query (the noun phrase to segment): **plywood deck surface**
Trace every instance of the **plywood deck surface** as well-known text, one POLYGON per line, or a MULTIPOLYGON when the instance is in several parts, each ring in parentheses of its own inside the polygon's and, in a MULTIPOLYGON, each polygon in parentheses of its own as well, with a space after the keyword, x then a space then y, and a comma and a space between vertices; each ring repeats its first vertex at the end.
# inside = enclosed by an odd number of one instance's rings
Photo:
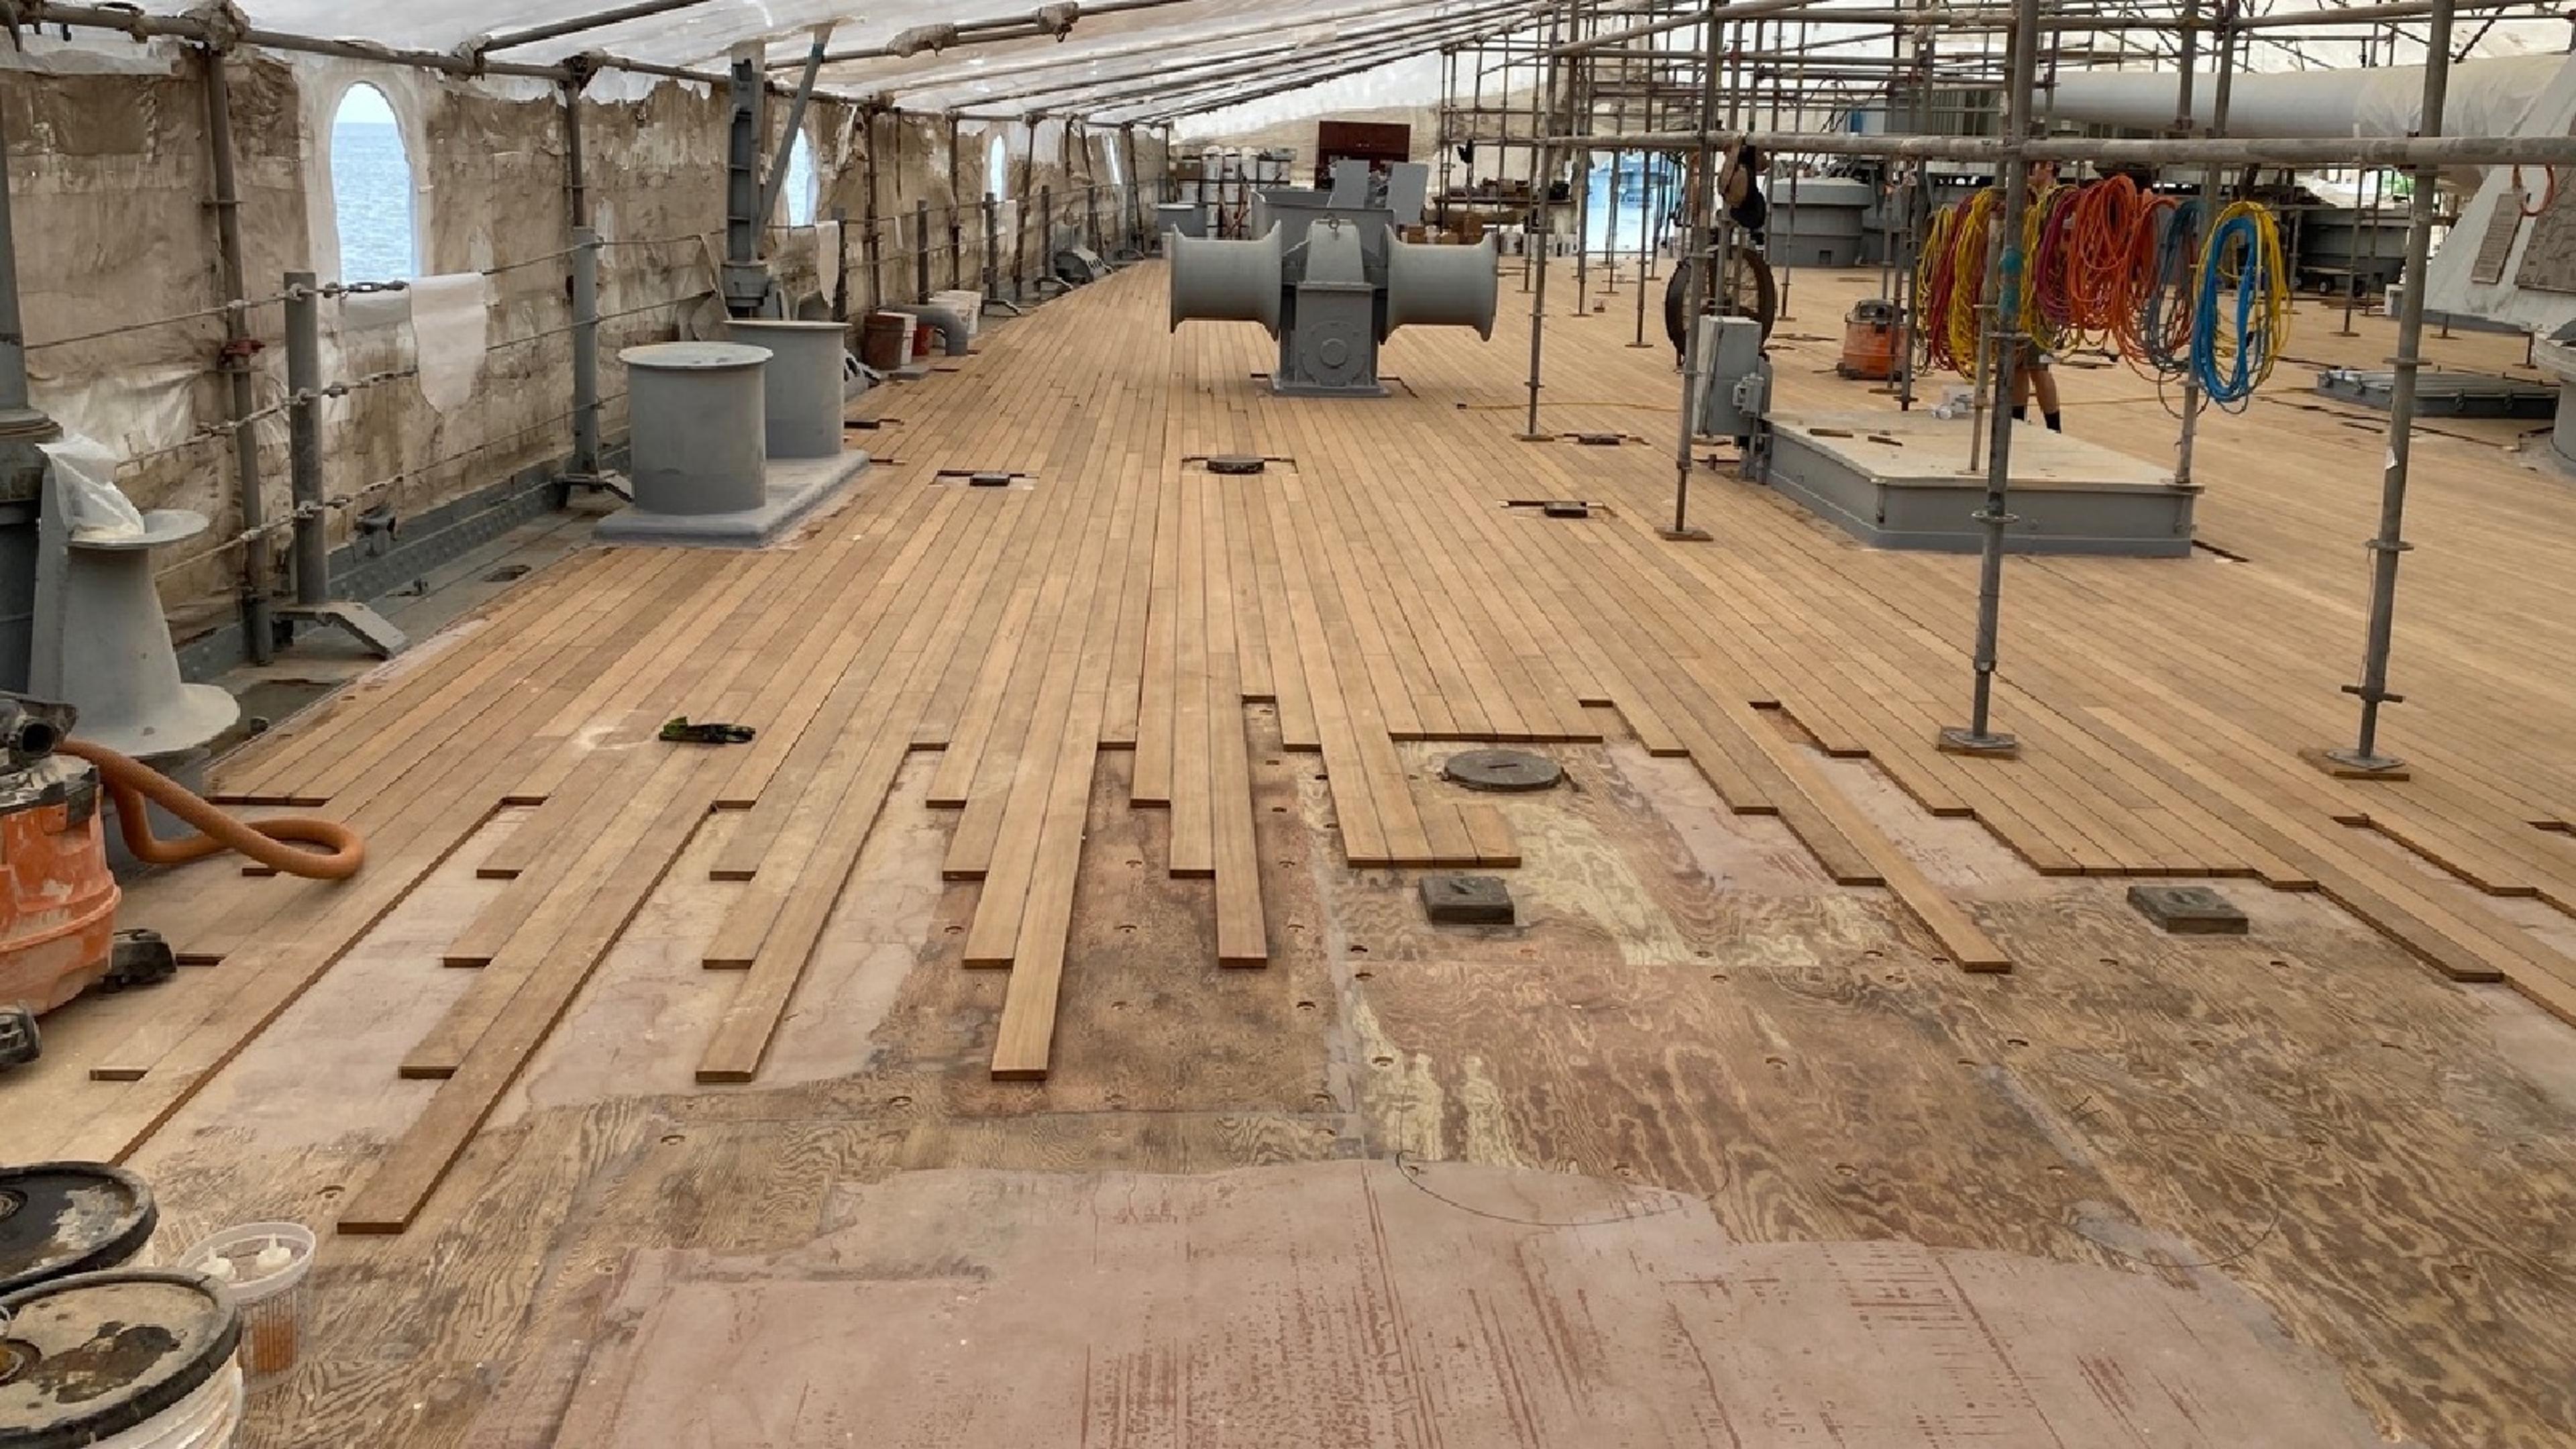
MULTIPOLYGON (((1985 469, 1968 467, 1971 418, 1942 419, 1919 409, 1907 412, 1782 413, 1776 425, 1812 440, 1810 446, 1848 461, 1893 485, 1960 488, 1983 492, 1985 469)), ((2017 485, 2045 484, 2056 489, 2097 488, 2155 492, 2176 486, 2172 467, 2154 465, 2077 436, 2024 425, 2013 449, 2013 478, 2017 485)))
MULTIPOLYGON (((1669 351, 1629 347, 1634 276, 1595 313, 1547 318, 1546 442, 1518 442, 1527 304, 1507 271, 1504 330, 1400 334, 1385 401, 1279 400, 1258 383, 1272 344, 1249 326, 1164 327, 1163 272, 1144 265, 984 333, 978 357, 868 398, 875 469, 791 547, 760 553, 585 550, 218 767, 219 792, 347 817, 370 837, 370 867, 344 886, 250 877, 214 861, 139 883, 126 911, 197 962, 166 988, 81 1002, 49 1019, 47 1057, 0 1085, 8 1157, 116 1157, 162 1182, 173 1228, 279 1215, 329 1228, 307 1366, 253 1411, 252 1445, 648 1443, 651 1398, 598 1397, 602 1321, 664 1323, 691 1272, 635 1270, 636 1249, 779 1255, 786 1279, 732 1340, 751 1353, 791 1318, 852 1188, 920 1169, 1157 1174, 1366 1158, 1566 1172, 1680 1194, 1734 1242, 1844 1244, 1711 1318, 1778 1338, 1871 1301, 1816 1289, 1888 1239, 2142 1276, 2283 1351, 2275 1377, 2207 1355, 2133 1418, 2041 1391, 1991 1442, 2233 1442, 2230 1403, 2325 1389, 2383 1434, 2434 1443, 2556 1444, 2576 1436, 2576 1284, 2570 1284, 2576 824, 2576 489, 2511 453, 2519 424, 2450 422, 2419 436, 2387 742, 2413 766, 2402 783, 2333 780, 2299 753, 2349 741, 2385 420, 2303 395, 2291 380, 2201 434, 2202 553, 2182 561, 2015 558, 2007 569, 1997 722, 2025 742, 2018 760, 1962 760, 1932 743, 1967 710, 1975 560, 1868 552, 1762 489, 1701 466, 1689 496, 1708 543, 1672 544, 1669 351), (2133 877, 2214 878, 2255 920, 2245 938, 2164 939, 2119 902, 2133 877), (1571 787, 1529 800, 1472 796, 1438 777, 1448 742, 1522 743, 1567 763, 1571 787), (1419 922, 1410 870, 1502 872, 1523 905, 1518 926, 1442 933, 1419 922), (748 746, 665 746, 653 734, 673 714, 755 726, 748 746), (1267 457, 1262 475, 1210 474, 1215 454, 1267 457), (1583 520, 1508 504, 1589 499, 1583 520)), ((1822 1381, 1737 1353, 1715 1379, 1621 1378, 1671 1443, 1713 1403, 1755 1444, 1840 1422, 1886 1444, 2015 1350, 1822 1381)), ((1831 371, 1840 315, 1869 279, 1801 272, 1775 350, 1782 410, 1824 416, 1889 406, 1831 371)), ((2161 472, 2174 429, 2153 385, 2117 369, 2065 365, 2069 431, 2161 472)), ((1388 1329, 1387 1352, 1425 1356, 1370 1401, 1398 1418, 1524 1375, 1448 1361, 1416 1322, 1388 1329)), ((1472 1443, 1566 1443, 1598 1387, 1478 1420, 1472 1443)), ((1564 1363, 1681 1339, 1623 1323, 1548 1329, 1564 1363)), ((1062 1190, 997 1181, 958 1200, 1039 1233, 1062 1190)), ((1086 1378, 1050 1357, 1012 1432, 1043 1440, 1086 1378)), ((1136 1290, 1125 1389, 1163 1404, 1171 1345, 1138 1338, 1153 1294, 1136 1290)), ((2344 340, 2311 308, 2292 351, 2350 363, 2387 351, 2385 328, 2344 340)), ((1079 1306, 1025 1282, 977 1318, 981 1333, 1079 1306)), ((928 1313, 916 1273, 876 1255, 887 1313, 928 1313)), ((2433 342, 2443 366, 2508 368, 2514 343, 2433 342)), ((1220 1353, 1191 1370, 1218 1405, 1242 1364, 1220 1353)), ((1215 1212, 1184 1188, 1128 1184, 1135 1197, 1215 1212)), ((2059 1283, 2021 1301, 2032 1315, 2078 1311, 2059 1283)), ((1666 1287, 1631 1294, 1636 1313, 1682 1314, 1666 1287)), ((1951 1296, 1993 1308, 2016 1275, 1951 1296)), ((885 1354, 937 1357, 880 1323, 885 1354)), ((2314 1442, 2353 1442, 2321 1408, 2314 1442)))

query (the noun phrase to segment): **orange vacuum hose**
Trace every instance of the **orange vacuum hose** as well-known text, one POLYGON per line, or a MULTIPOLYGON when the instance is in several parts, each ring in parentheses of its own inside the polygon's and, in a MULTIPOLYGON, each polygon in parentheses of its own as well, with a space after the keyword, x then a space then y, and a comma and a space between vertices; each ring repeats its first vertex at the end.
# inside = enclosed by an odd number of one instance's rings
POLYGON ((69 738, 58 746, 60 752, 94 764, 116 805, 123 841, 136 859, 155 865, 183 864, 232 849, 283 873, 316 879, 339 880, 353 876, 365 863, 363 838, 339 822, 310 817, 284 817, 251 822, 240 821, 150 767, 115 750, 69 738), (165 843, 152 835, 144 801, 158 804, 203 833, 165 843))

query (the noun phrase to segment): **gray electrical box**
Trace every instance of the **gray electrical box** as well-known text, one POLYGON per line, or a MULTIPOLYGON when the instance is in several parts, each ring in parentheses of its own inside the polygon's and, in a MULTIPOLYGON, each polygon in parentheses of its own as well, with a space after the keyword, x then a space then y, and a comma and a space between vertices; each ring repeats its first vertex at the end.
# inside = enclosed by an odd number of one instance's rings
POLYGON ((1720 437, 1751 437, 1757 430, 1768 407, 1772 369, 1761 353, 1762 330, 1757 319, 1720 315, 1701 318, 1700 352, 1701 380, 1695 415, 1698 434, 1720 437))

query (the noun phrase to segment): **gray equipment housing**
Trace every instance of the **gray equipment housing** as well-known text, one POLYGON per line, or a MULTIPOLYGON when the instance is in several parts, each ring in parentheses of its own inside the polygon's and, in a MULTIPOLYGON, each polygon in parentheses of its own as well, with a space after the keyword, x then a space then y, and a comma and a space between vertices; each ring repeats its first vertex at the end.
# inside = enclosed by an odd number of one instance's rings
MULTIPOLYGON (((1984 469, 1967 467, 1978 420, 1941 417, 1934 411, 1772 416, 1772 364, 1760 355, 1759 322, 1739 316, 1703 317, 1699 346, 1703 375, 1692 415, 1698 434, 1737 439, 1743 446, 1744 471, 1872 547, 1975 554, 1983 545, 1984 469)), ((2191 554, 2197 487, 2177 483, 2172 474, 2102 446, 2023 423, 2015 431, 2005 547, 2012 552, 2180 558, 2191 554)))
POLYGON ((154 553, 203 535, 211 525, 203 514, 185 510, 145 510, 142 533, 84 539, 68 529, 69 502, 58 467, 44 477, 36 619, 30 666, 31 692, 76 708, 82 739, 155 762, 199 750, 237 722, 241 711, 234 697, 218 686, 183 681, 155 585, 154 553))
POLYGON ((1275 393, 1298 396, 1384 396, 1378 369, 1378 346, 1403 325, 1468 325, 1490 340, 1498 298, 1496 254, 1491 238, 1473 247, 1407 244, 1394 237, 1391 214, 1380 208, 1334 208, 1311 192, 1262 193, 1259 212, 1268 222, 1260 240, 1235 242, 1170 237, 1170 326, 1193 320, 1257 321, 1279 341, 1279 361, 1271 379, 1275 393))
POLYGON ((1703 435, 1736 438, 1755 436, 1767 410, 1773 375, 1771 363, 1761 353, 1762 329, 1758 319, 1728 315, 1701 317, 1700 359, 1702 371, 1696 411, 1696 430, 1703 435))
POLYGON ((1870 265, 1878 262, 1881 238, 1870 230, 1875 189, 1864 182, 1844 177, 1796 177, 1779 179, 1768 189, 1769 219, 1766 227, 1765 256, 1776 267, 1832 268, 1870 265))

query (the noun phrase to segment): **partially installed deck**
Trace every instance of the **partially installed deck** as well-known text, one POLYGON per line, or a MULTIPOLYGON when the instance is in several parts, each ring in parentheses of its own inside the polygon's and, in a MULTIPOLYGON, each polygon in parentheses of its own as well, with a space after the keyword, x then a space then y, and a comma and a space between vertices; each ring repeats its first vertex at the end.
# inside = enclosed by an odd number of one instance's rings
MULTIPOLYGON (((2568 1428, 2570 1125, 2563 1031, 2483 981, 2575 1020, 2576 676, 2576 491, 2508 454, 2513 425, 2446 422, 2419 441, 2390 742, 2414 764, 2405 782, 2336 781, 2298 755, 2347 738, 2383 422, 2300 392, 2294 367, 2249 412, 2203 429, 2203 553, 2190 560, 2015 559, 2008 573, 1999 721, 2026 744, 2017 761, 1958 759, 1931 746, 1965 712, 1974 561, 1869 552, 1761 490, 1703 468, 1691 505, 1712 543, 1669 544, 1673 378, 1667 349, 1631 347, 1633 282, 1581 317, 1558 277, 1543 442, 1518 441, 1527 303, 1507 289, 1502 334, 1405 333, 1383 403, 1273 399, 1257 330, 1208 324, 1166 335, 1161 269, 1141 266, 986 334, 981 354, 867 400, 876 470, 797 546, 761 554, 588 551, 221 766, 227 798, 323 806, 367 832, 370 868, 340 887, 188 868, 137 887, 129 911, 205 966, 156 991, 85 1002, 55 1018, 47 1061, 1 1089, 14 1157, 117 1156, 161 1172, 180 1215, 265 1210, 401 1240, 335 1245, 326 1287, 455 1271, 409 1327, 345 1296, 292 1415, 255 1442, 455 1442, 498 1379, 395 1419, 391 1404, 586 1321, 579 1271, 633 1246, 780 1247, 811 1231, 835 1184, 917 1167, 1210 1168, 1348 1154, 1545 1165, 1706 1196, 1726 1230, 1751 1240, 1896 1237, 2250 1284, 2388 1428, 2443 1442, 2547 1442, 2568 1428), (1460 944, 1410 920, 1400 866, 1497 869, 1523 893, 1525 928, 1460 944), (2117 903, 2121 877, 2234 877, 2256 935, 2186 947, 2155 937, 2117 903), (1439 741, 1545 742, 1573 765, 1578 794, 1503 805, 1438 780, 1439 741), (755 725, 748 747, 664 746, 652 736, 672 714, 755 725), (1563 497, 1599 505, 1583 520, 1510 505, 1563 497), (1211 475, 1217 454, 1266 457, 1258 476, 1211 475)), ((1783 410, 1885 405, 1830 371, 1842 311, 1870 278, 1802 273, 1778 341, 1783 410)), ((2074 431, 2161 461, 2174 431, 2151 383, 2079 362, 2062 368, 2074 431)), ((2388 350, 2312 311, 2293 350, 2349 364, 2388 350)), ((2518 361, 2494 338, 2434 344, 2447 367, 2518 361)))

